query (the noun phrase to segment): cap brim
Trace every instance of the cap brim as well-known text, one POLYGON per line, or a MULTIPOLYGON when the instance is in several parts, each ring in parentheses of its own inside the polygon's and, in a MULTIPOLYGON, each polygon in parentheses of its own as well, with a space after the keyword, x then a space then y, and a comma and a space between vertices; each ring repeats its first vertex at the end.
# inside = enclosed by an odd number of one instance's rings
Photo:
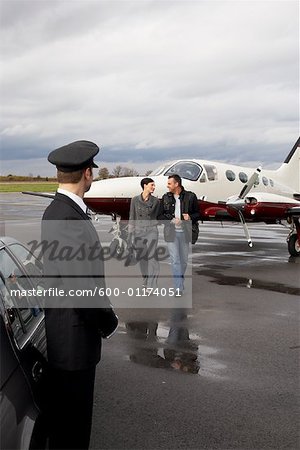
POLYGON ((100 167, 96 164, 94 163, 96 162, 92 162, 92 166, 93 168, 97 168, 100 167))

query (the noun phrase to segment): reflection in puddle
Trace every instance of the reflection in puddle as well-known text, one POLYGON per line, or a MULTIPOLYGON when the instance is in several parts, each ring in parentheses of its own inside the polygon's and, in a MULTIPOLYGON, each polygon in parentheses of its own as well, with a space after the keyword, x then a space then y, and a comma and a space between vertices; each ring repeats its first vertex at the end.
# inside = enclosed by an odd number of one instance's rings
POLYGON ((197 353, 184 351, 176 349, 164 348, 140 348, 136 349, 135 353, 129 356, 130 361, 148 366, 157 368, 172 369, 184 372, 185 373, 190 373, 197 374, 200 368, 200 364, 198 360, 197 353))
POLYGON ((168 326, 164 324, 152 321, 147 322, 145 321, 127 322, 126 327, 127 335, 132 338, 130 341, 130 351, 127 359, 132 362, 155 368, 169 369, 188 374, 197 374, 216 378, 220 377, 218 371, 226 369, 225 365, 219 363, 210 356, 218 353, 217 349, 200 344, 198 336, 190 334, 188 328, 188 319, 184 310, 177 309, 172 312, 170 322, 168 326))
POLYGON ((198 373, 200 366, 198 357, 197 344, 189 338, 189 333, 185 323, 187 315, 180 310, 177 310, 172 313, 172 318, 169 330, 162 326, 158 327, 158 322, 130 322, 126 323, 127 334, 131 337, 135 339, 131 354, 129 356, 129 360, 136 363, 158 368, 171 369, 194 374, 198 373))
POLYGON ((259 289, 292 295, 300 296, 300 288, 285 285, 280 283, 264 281, 260 280, 255 280, 244 277, 227 276, 215 270, 209 270, 203 269, 196 272, 197 274, 207 276, 214 278, 211 282, 221 285, 240 286, 255 289, 259 289))

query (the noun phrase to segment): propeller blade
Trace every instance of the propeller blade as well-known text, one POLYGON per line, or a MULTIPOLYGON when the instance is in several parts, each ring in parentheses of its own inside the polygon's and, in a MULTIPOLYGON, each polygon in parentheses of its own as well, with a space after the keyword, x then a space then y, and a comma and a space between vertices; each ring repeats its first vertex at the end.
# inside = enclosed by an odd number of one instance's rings
POLYGON ((248 181, 243 188, 238 197, 240 199, 244 199, 249 192, 257 181, 260 173, 262 169, 261 166, 259 166, 252 175, 248 181))

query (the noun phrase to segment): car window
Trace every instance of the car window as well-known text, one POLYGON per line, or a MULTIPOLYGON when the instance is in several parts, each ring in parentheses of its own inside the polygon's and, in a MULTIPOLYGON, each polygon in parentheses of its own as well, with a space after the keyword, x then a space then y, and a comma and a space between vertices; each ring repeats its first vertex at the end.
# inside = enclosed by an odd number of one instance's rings
POLYGON ((5 249, 0 249, 0 255, 1 281, 2 285, 1 292, 3 299, 5 309, 11 313, 11 325, 14 330, 16 340, 21 345, 24 335, 27 335, 35 325, 42 315, 42 309, 40 305, 40 299, 36 296, 32 295, 33 291, 33 286, 22 269, 5 249), (15 328, 15 324, 19 320, 22 326, 15 328), (24 334, 20 336, 20 327, 24 334))
POLYGON ((15 243, 11 245, 10 244, 9 248, 21 263, 25 270, 25 271, 34 287, 38 289, 44 289, 43 274, 43 266, 40 260, 35 257, 29 250, 22 245, 17 243, 15 243))
POLYGON ((18 344, 20 344, 23 338, 25 332, 19 312, 15 307, 14 303, 7 288, 4 283, 2 277, 0 277, 0 291, 4 307, 9 324, 13 333, 14 337, 18 344))
POLYGON ((29 276, 33 277, 37 276, 38 277, 42 277, 43 269, 42 263, 26 248, 22 245, 17 243, 13 243, 9 247, 13 253, 22 264, 24 267, 29 276))

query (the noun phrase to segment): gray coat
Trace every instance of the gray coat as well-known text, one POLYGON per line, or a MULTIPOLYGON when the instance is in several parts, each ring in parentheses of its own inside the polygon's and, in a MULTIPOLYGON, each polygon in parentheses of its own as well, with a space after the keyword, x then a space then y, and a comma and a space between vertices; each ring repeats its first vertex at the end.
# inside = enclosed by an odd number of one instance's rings
POLYGON ((160 203, 159 199, 151 195, 149 197, 148 201, 144 201, 141 194, 132 198, 130 206, 129 223, 129 233, 133 233, 136 237, 137 236, 149 233, 151 231, 156 230, 158 222, 157 217, 160 203))

